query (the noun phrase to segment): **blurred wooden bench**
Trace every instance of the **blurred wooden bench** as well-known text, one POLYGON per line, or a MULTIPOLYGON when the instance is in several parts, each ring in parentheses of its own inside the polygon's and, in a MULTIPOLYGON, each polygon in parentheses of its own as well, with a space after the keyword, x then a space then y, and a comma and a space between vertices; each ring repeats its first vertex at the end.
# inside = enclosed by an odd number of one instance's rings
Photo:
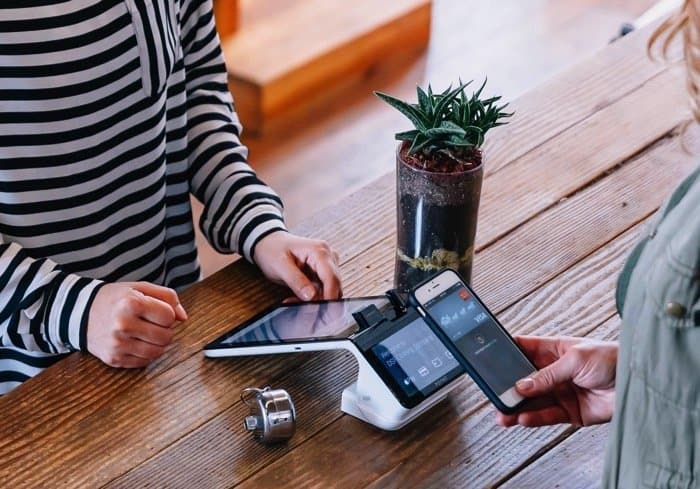
POLYGON ((240 14, 239 9, 239 4, 238 0, 214 0, 213 3, 214 13, 217 30, 221 39, 225 39, 235 34, 238 27, 240 14))
MULTIPOLYGON (((254 0, 258 5, 241 2, 240 25, 236 33, 223 35, 222 45, 229 74, 229 85, 235 99, 237 111, 247 130, 254 133, 267 132, 310 113, 327 103, 343 103, 342 98, 357 82, 383 66, 422 51, 429 42, 431 17, 431 0, 286 0, 283 6, 279 0, 254 0), (247 9, 264 10, 264 15, 256 15, 248 22, 246 17, 247 9)), ((236 2, 231 0, 217 0, 217 17, 222 23, 221 30, 228 29, 239 22, 230 11, 236 2)))

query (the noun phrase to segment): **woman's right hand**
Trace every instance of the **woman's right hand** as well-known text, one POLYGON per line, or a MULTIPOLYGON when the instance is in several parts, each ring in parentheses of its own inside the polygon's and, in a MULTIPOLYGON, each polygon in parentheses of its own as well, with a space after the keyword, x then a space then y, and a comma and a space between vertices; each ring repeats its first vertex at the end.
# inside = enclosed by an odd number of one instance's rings
POLYGON ((186 312, 180 303, 176 292, 172 289, 144 282, 122 282, 103 285, 97 293, 90 309, 87 330, 87 350, 111 367, 139 368, 145 366, 161 355, 172 341, 175 332, 174 327, 177 322, 187 319, 186 312))
POLYGON ((570 337, 545 337, 524 336, 515 338, 528 357, 540 370, 529 377, 516 382, 516 388, 519 393, 529 399, 518 413, 510 415, 498 413, 497 423, 505 427, 519 425, 531 427, 563 423, 584 426, 608 422, 612 418, 615 396, 614 392, 618 343, 570 337))

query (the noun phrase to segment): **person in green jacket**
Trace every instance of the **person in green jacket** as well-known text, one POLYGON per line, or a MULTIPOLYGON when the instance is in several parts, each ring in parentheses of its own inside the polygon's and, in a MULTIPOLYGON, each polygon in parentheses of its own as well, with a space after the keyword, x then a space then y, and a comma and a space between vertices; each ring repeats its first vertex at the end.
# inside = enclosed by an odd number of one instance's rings
MULTIPOLYGON (((520 380, 516 386, 519 392, 532 400, 521 412, 511 415, 498 414, 498 422, 504 426, 539 426, 562 423, 585 426, 612 421, 603 479, 603 488, 700 488, 700 171, 699 167, 680 184, 660 209, 629 258, 619 278, 616 297, 622 323, 619 343, 564 337, 518 337, 518 342, 540 370, 529 378, 520 380)), ((694 118, 700 123, 700 0, 686 0, 680 12, 662 24, 649 41, 651 46, 662 37, 664 52, 674 36, 682 34, 694 118)))

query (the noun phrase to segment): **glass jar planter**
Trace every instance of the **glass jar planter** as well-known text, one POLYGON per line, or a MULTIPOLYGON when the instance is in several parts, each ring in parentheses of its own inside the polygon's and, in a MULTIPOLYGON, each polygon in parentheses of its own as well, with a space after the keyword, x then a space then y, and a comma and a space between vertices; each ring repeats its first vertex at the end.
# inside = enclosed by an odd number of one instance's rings
POLYGON ((408 164, 402 157, 403 145, 399 145, 396 155, 397 163, 397 244, 395 264, 395 286, 398 290, 407 291, 436 272, 445 268, 451 268, 459 272, 467 282, 471 282, 471 276, 478 212, 483 175, 483 158, 477 167, 464 172, 444 173, 425 171, 408 164))

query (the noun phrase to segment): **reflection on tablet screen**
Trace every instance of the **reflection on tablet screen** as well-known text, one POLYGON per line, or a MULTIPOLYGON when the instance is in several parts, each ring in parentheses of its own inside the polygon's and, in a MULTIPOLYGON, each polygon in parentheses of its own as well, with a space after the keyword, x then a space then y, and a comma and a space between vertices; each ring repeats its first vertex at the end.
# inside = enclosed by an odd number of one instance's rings
POLYGON ((292 304, 279 307, 250 324, 234 332, 228 337, 221 341, 221 345, 239 346, 254 345, 323 339, 343 339, 357 332, 359 328, 352 314, 372 304, 380 308, 389 302, 383 298, 372 299, 351 299, 337 302, 292 304))

